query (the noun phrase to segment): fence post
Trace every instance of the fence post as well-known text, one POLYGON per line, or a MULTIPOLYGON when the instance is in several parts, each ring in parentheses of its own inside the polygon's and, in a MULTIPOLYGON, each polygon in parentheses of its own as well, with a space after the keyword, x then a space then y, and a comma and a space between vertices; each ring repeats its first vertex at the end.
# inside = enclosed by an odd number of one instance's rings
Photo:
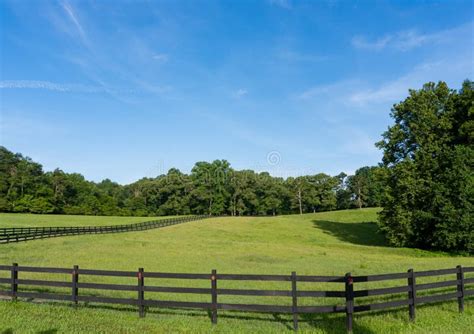
POLYGON ((12 265, 11 274, 11 293, 12 301, 14 301, 17 299, 18 283, 17 284, 18 276, 18 265, 17 263, 13 263, 12 265))
POLYGON ((145 316, 144 295, 144 270, 143 268, 139 268, 137 275, 138 281, 138 299, 139 313, 139 317, 141 317, 141 318, 145 316))
POLYGON ((461 265, 457 265, 457 276, 458 284, 457 282, 458 302, 458 309, 461 314, 464 310, 464 273, 463 269, 461 265))
POLYGON ((72 301, 74 304, 74 306, 77 306, 78 300, 78 289, 79 271, 79 267, 78 265, 74 265, 73 267, 72 276, 72 301))
POLYGON ((409 269, 408 272, 408 285, 409 289, 408 293, 409 305, 409 315, 410 321, 415 321, 416 317, 416 277, 414 272, 413 269, 409 269))
POLYGON ((292 286, 292 303, 293 323, 293 327, 296 332, 298 329, 298 318, 297 299, 297 289, 296 272, 292 272, 291 276, 292 286))
POLYGON ((345 278, 345 284, 346 306, 346 329, 348 333, 352 333, 353 323, 354 298, 353 287, 353 279, 351 275, 351 273, 346 273, 345 278))
POLYGON ((212 308, 211 310, 212 314, 211 321, 212 319, 212 324, 217 324, 217 273, 215 269, 213 269, 211 273, 211 286, 212 308))

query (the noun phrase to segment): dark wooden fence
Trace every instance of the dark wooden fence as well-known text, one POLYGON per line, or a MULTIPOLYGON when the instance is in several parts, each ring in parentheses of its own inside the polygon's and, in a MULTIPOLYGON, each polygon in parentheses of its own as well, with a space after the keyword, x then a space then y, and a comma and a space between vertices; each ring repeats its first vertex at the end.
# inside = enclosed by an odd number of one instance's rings
POLYGON ((158 228, 203 219, 211 216, 205 215, 200 215, 198 216, 189 216, 156 220, 148 221, 140 223, 104 226, 61 227, 38 227, 16 228, 0 228, 0 244, 5 243, 17 242, 63 236, 71 235, 94 234, 115 233, 135 231, 139 231, 158 228))
POLYGON ((73 303, 84 302, 120 304, 137 306, 140 317, 144 317, 147 307, 204 309, 210 311, 212 324, 218 323, 218 310, 230 310, 255 312, 287 313, 293 315, 293 328, 298 330, 298 315, 308 313, 312 314, 323 313, 345 313, 347 332, 353 331, 353 313, 407 306, 410 319, 414 321, 417 304, 452 300, 458 300, 459 313, 464 311, 464 297, 474 295, 474 277, 465 277, 465 273, 474 273, 474 267, 465 267, 459 266, 455 268, 415 272, 411 269, 404 273, 398 273, 363 276, 353 276, 349 273, 343 276, 319 276, 297 275, 295 271, 288 275, 262 275, 218 274, 215 269, 206 274, 147 272, 141 267, 136 271, 116 271, 83 269, 76 266, 69 268, 51 268, 13 265, 0 265, 0 272, 8 271, 10 277, 0 279, 0 296, 9 296, 14 300, 20 298, 68 301, 73 303), (227 281, 259 281, 288 282, 288 290, 227 289, 218 287, 218 283, 227 281), (287 305, 228 303, 219 302, 219 298, 226 296, 277 296, 289 298, 287 305), (209 296, 208 302, 177 301, 154 299, 147 297, 153 292, 177 294, 199 294, 209 296), (160 279, 196 280, 209 281, 208 288, 196 287, 179 287, 161 286, 154 284, 160 279), (126 277, 136 279, 136 284, 112 284, 81 282, 81 278, 87 276, 126 277), (136 292, 136 298, 122 298, 81 293, 82 289, 122 291, 136 292), (22 273, 45 273, 70 275, 69 281, 60 281, 29 279, 22 278, 22 273), (310 297, 317 298, 338 298, 341 304, 327 305, 322 304, 314 305, 299 305, 302 299, 310 297), (326 283, 334 284, 335 288, 328 291, 300 289, 299 284, 326 283), (371 282, 403 280, 407 283, 393 287, 366 288, 371 282), (43 287, 40 292, 32 291, 31 286, 68 288, 71 293, 45 292, 43 287), (426 277, 438 278, 445 277, 442 281, 418 284, 417 279, 426 277), (377 296, 378 300, 374 302, 364 301, 365 297, 377 296), (437 290, 432 294, 425 294, 431 290, 445 288, 441 292, 437 290), (400 298, 400 294, 405 297, 401 299, 380 301, 386 299, 400 298), (31 290, 21 292, 20 287, 31 290), (358 285, 365 288, 356 289, 358 285))

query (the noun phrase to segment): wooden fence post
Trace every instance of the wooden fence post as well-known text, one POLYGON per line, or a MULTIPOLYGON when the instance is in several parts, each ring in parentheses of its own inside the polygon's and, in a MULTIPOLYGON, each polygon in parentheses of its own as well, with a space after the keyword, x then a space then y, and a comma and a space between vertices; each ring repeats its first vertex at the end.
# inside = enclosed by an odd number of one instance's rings
POLYGON ((79 271, 79 267, 78 265, 74 265, 73 267, 72 276, 72 301, 74 304, 74 306, 77 306, 78 302, 78 291, 79 271))
POLYGON ((211 273, 211 290, 212 308, 211 310, 212 314, 211 318, 212 322, 212 324, 217 324, 217 273, 215 269, 213 269, 211 273))
POLYGON ((144 270, 143 268, 139 268, 137 275, 138 281, 138 299, 139 313, 139 317, 141 317, 141 318, 145 316, 144 295, 144 270))
POLYGON ((413 269, 409 269, 408 272, 408 285, 409 289, 408 293, 409 303, 409 315, 410 321, 415 321, 416 317, 416 277, 414 272, 413 269))
POLYGON ((464 273, 463 269, 461 265, 457 265, 457 276, 458 284, 457 282, 458 302, 458 309, 461 314, 464 310, 464 273))
POLYGON ((352 333, 353 325, 353 319, 354 301, 353 280, 351 273, 346 273, 345 278, 345 286, 346 308, 346 329, 348 333, 352 333))
POLYGON ((296 272, 292 272, 291 276, 292 286, 292 303, 293 323, 293 327, 296 332, 298 329, 298 318, 297 299, 297 295, 296 272))
POLYGON ((13 263, 12 265, 11 274, 11 295, 12 301, 15 301, 17 299, 18 283, 17 284, 18 276, 18 265, 17 263, 13 263))

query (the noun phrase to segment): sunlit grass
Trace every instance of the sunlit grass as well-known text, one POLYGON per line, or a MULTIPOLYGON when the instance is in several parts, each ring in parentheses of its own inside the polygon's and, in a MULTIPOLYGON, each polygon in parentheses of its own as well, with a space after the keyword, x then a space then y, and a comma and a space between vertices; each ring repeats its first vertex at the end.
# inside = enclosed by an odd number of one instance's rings
MULTIPOLYGON (((116 234, 71 236, 0 246, 0 265, 17 262, 21 265, 61 267, 71 268, 75 264, 89 269, 136 270, 141 266, 147 271, 208 273, 214 268, 220 273, 275 274, 289 274, 295 270, 297 274, 326 275, 343 275, 347 272, 357 275, 398 272, 405 272, 410 268, 422 270, 454 267, 459 264, 474 267, 474 258, 413 249, 389 247, 377 232, 376 222, 378 209, 363 209, 290 216, 266 217, 215 218, 181 224, 160 229, 116 234)), ((139 319, 135 309, 110 306, 81 305, 77 310, 65 305, 0 302, 0 331, 29 332, 52 330, 67 332, 210 332, 279 332, 291 329, 291 317, 250 313, 219 312, 219 324, 213 327, 206 311, 193 311, 150 309, 145 319, 139 319)), ((380 313, 358 314, 355 318, 355 331, 362 333, 442 333, 447 332, 472 333, 473 301, 468 299, 464 315, 458 315, 456 302, 419 307, 416 324, 409 323, 407 309, 400 309, 380 313)), ((0 214, 0 226, 55 226, 120 224, 144 221, 153 218, 13 215, 0 214)), ((316 316, 301 316, 300 330, 318 333, 337 333, 345 330, 343 315, 316 316)), ((220 302, 267 303, 290 304, 290 298, 221 296, 220 302)), ((219 287, 242 288, 289 289, 288 283, 228 282, 220 281, 219 287)), ((156 285, 209 287, 209 281, 150 280, 146 283, 156 285)), ((152 298, 209 302, 210 296, 154 294, 152 298)), ((135 279, 80 276, 82 281, 136 284, 135 279)), ((67 275, 28 274, 27 278, 49 277, 59 280, 70 279, 67 275)), ((343 302, 343 300, 301 299, 301 304, 343 302)), ((306 284, 299 287, 306 289, 332 289, 328 284, 306 284)), ((118 291, 108 295, 135 297, 134 293, 118 291)), ((99 291, 88 290, 81 293, 99 294, 99 291)), ((5 271, 1 277, 9 277, 5 271)), ((402 281, 391 284, 407 284, 402 281)))

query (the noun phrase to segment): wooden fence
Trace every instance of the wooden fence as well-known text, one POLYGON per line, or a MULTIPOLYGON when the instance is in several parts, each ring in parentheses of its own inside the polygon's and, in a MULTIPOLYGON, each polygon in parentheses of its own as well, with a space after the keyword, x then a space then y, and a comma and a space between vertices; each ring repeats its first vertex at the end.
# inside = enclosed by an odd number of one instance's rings
POLYGON ((16 228, 0 228, 0 244, 5 243, 18 242, 39 239, 71 235, 94 234, 115 233, 135 231, 139 231, 158 228, 203 219, 211 216, 205 215, 200 215, 198 216, 189 216, 156 220, 149 221, 140 223, 103 226, 62 227, 38 227, 16 228))
POLYGON ((287 313, 293 315, 293 329, 298 330, 298 315, 308 313, 312 314, 323 313, 345 313, 347 332, 353 331, 353 313, 407 306, 410 320, 415 321, 415 311, 418 304, 451 300, 458 300, 459 313, 464 311, 464 297, 474 295, 474 277, 465 277, 465 273, 474 273, 474 267, 465 267, 459 266, 455 268, 415 272, 411 269, 404 273, 398 273, 363 276, 352 276, 349 272, 343 276, 319 276, 297 275, 295 271, 288 275, 262 275, 218 274, 215 269, 206 274, 147 272, 141 267, 136 271, 116 271, 83 269, 76 266, 69 268, 54 268, 21 266, 14 264, 10 266, 0 264, 0 272, 8 271, 10 277, 0 279, 0 296, 8 296, 15 300, 21 298, 69 301, 73 303, 84 302, 120 304, 137 306, 140 317, 145 317, 146 307, 206 309, 210 311, 212 324, 218 323, 218 310, 230 310, 255 312, 287 313), (289 284, 287 290, 276 290, 236 289, 218 288, 218 281, 264 281, 285 282, 289 284), (287 305, 250 304, 238 303, 223 303, 218 300, 226 295, 241 296, 277 296, 289 298, 287 305), (195 294, 208 295, 208 302, 173 301, 147 298, 149 294, 157 292, 176 294, 195 294), (136 279, 136 285, 112 284, 81 282, 80 278, 87 276, 126 277, 136 279), (208 288, 196 287, 179 287, 161 286, 154 284, 160 279, 197 280, 208 281, 208 288), (136 298, 122 298, 81 293, 81 289, 123 291, 136 292, 136 298), (22 273, 46 273, 71 275, 69 281, 60 281, 29 279, 22 278, 22 273), (341 304, 327 305, 322 304, 305 306, 299 304, 302 298, 340 298, 341 304), (335 288, 328 291, 302 289, 297 286, 303 283, 327 283, 334 284, 335 288), (40 292, 20 291, 32 286, 69 288, 70 293, 44 292, 44 288, 40 292), (370 282, 406 280, 406 284, 394 287, 365 288, 370 282), (399 299, 369 303, 363 298, 374 296, 396 297, 400 298, 400 294, 406 297, 399 299), (425 277, 446 278, 441 281, 419 284, 416 279, 425 277), (418 296, 418 293, 440 288, 454 289, 450 292, 436 290, 435 294, 418 296), (354 289, 360 284, 364 289, 354 289))

